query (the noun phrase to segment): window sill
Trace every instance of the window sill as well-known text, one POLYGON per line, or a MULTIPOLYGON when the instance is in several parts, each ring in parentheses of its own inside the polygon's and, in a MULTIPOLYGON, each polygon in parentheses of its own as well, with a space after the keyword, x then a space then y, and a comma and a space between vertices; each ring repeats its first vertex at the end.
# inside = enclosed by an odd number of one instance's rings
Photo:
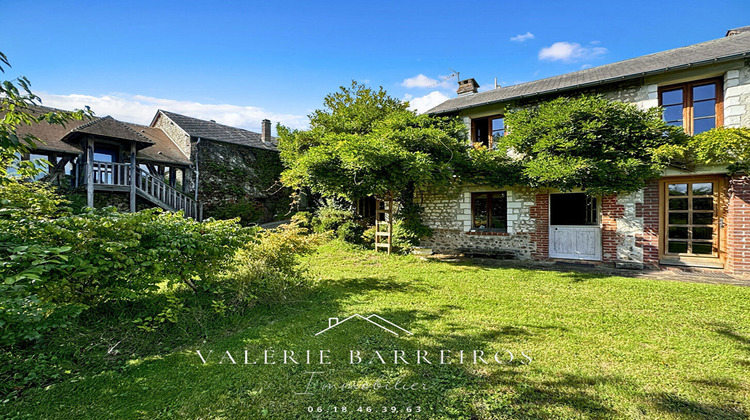
POLYGON ((487 230, 471 230, 473 231, 464 232, 468 235, 487 236, 507 236, 510 234, 506 232, 487 230))

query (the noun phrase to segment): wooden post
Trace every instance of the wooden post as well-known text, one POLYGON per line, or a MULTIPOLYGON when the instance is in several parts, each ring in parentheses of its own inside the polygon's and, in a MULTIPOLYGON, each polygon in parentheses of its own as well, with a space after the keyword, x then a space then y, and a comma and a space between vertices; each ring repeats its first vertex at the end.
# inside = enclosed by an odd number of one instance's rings
POLYGON ((177 187, 176 186, 176 168, 174 167, 170 167, 169 174, 169 186, 173 188, 177 187))
POLYGON ((90 138, 87 141, 87 169, 86 173, 87 189, 87 206, 94 208, 94 177, 93 170, 94 148, 94 140, 90 138))
POLYGON ((136 212, 136 151, 136 143, 131 141, 130 160, 130 212, 132 213, 136 212))

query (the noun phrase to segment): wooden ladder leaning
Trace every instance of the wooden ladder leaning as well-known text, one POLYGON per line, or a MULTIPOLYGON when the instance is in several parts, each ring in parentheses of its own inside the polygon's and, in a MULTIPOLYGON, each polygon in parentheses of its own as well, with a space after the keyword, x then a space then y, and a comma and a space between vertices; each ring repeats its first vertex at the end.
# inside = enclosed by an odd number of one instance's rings
POLYGON ((376 252, 381 249, 385 249, 389 255, 392 249, 393 215, 393 196, 391 192, 388 192, 384 199, 376 198, 375 225, 375 250, 376 252))

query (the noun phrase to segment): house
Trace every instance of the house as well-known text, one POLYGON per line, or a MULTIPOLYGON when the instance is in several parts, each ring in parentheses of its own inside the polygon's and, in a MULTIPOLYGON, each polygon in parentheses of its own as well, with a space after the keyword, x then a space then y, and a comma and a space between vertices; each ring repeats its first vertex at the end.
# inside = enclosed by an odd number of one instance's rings
MULTIPOLYGON (((149 126, 119 121, 109 116, 81 121, 73 121, 64 126, 42 122, 20 129, 19 135, 32 134, 41 140, 24 159, 46 158, 52 164, 44 178, 48 182, 84 192, 88 207, 113 205, 124 211, 131 211, 154 206, 173 211, 182 210, 187 217, 202 218, 205 206, 206 216, 236 216, 220 211, 240 201, 251 203, 251 222, 272 219, 275 209, 270 203, 275 200, 269 188, 275 184, 281 171, 281 165, 275 139, 271 135, 270 120, 262 121, 262 134, 165 111, 159 109, 149 126)), ((35 107, 32 111, 37 114, 55 110, 45 107, 35 107)))
MULTIPOLYGON (((435 232, 422 244, 438 251, 460 251, 479 254, 502 254, 521 259, 589 261, 624 268, 681 266, 724 269, 724 273, 750 273, 750 178, 745 175, 730 175, 724 166, 698 168, 691 172, 671 168, 641 191, 617 196, 592 197, 581 191, 567 192, 514 187, 498 188, 480 185, 467 185, 455 196, 442 196, 426 193, 417 198, 425 206, 424 220, 435 232)), ((612 99, 635 104, 643 109, 662 106, 666 122, 683 127, 688 134, 695 134, 716 127, 750 127, 750 26, 728 31, 725 37, 697 44, 526 83, 479 92, 475 79, 460 80, 457 95, 427 112, 434 115, 457 115, 470 127, 470 140, 492 148, 493 139, 505 132, 503 114, 513 108, 528 106, 557 97, 588 93, 597 93, 612 99)))

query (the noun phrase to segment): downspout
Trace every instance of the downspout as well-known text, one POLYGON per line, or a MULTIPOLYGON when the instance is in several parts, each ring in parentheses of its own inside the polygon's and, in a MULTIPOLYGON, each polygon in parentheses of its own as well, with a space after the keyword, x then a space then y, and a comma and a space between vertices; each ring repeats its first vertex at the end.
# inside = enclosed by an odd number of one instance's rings
POLYGON ((198 195, 199 175, 199 163, 198 165, 199 157, 199 147, 198 147, 201 141, 200 137, 199 136, 196 143, 195 152, 195 191, 194 198, 197 205, 198 199, 198 195))

